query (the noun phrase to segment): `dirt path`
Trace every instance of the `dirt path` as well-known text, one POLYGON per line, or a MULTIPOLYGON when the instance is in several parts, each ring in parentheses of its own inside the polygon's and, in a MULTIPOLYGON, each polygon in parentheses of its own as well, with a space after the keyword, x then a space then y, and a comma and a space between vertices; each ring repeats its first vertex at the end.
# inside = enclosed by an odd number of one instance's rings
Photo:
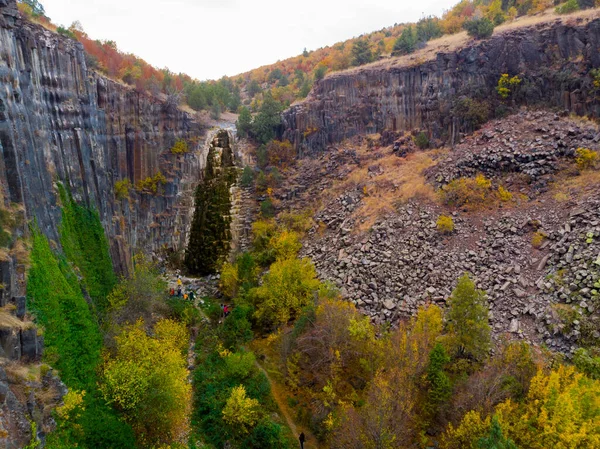
POLYGON ((258 361, 255 361, 255 366, 262 372, 263 372, 269 383, 271 387, 271 391, 274 398, 280 410, 286 421, 288 426, 296 438, 297 439, 299 438, 299 434, 296 426, 294 422, 289 415, 286 408, 282 398, 280 397, 276 388, 273 381, 266 370, 262 367, 258 361))

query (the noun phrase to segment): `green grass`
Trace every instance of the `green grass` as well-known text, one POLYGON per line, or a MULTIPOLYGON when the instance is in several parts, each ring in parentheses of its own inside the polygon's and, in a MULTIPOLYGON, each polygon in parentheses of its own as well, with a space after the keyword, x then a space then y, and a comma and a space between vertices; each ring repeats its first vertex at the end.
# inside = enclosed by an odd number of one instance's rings
POLYGON ((76 203, 60 183, 59 189, 62 205, 62 222, 59 228, 59 232, 64 253, 70 263, 79 269, 83 278, 83 285, 90 297, 96 312, 101 319, 108 309, 107 295, 112 291, 117 282, 109 252, 108 242, 98 214, 95 210, 84 207, 76 203))

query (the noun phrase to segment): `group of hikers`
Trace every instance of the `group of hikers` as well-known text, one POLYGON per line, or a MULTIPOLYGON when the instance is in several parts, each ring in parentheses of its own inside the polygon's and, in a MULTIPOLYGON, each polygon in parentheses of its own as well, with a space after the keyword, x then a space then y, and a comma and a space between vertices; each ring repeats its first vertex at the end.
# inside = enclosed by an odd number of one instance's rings
POLYGON ((185 292, 183 290, 183 283, 179 274, 177 280, 177 288, 171 287, 169 292, 170 296, 182 297, 184 300, 188 300, 194 303, 195 299, 195 292, 191 289, 185 292))

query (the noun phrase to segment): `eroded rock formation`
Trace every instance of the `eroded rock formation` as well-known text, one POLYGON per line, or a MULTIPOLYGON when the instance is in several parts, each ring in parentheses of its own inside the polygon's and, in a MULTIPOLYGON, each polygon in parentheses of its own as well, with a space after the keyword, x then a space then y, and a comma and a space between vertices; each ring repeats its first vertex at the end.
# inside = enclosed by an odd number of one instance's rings
POLYGON ((198 146, 202 130, 189 114, 170 106, 164 101, 100 76, 87 68, 83 48, 78 42, 55 34, 40 26, 23 21, 14 14, 14 0, 5 1, 0 6, 0 135, 0 181, 6 194, 5 202, 24 204, 26 213, 25 222, 36 220, 41 230, 53 240, 58 241, 57 228, 60 218, 55 184, 59 181, 68 186, 77 201, 97 208, 110 241, 113 259, 118 268, 125 269, 130 248, 148 251, 157 250, 164 245, 177 248, 184 248, 190 222, 193 191, 199 177, 202 154, 198 146), (160 172, 168 179, 158 193, 136 192, 134 185, 160 172), (116 200, 114 192, 115 182, 126 179, 131 182, 130 199, 116 200), (169 151, 177 139, 186 139, 193 146, 188 154, 176 156, 169 151))
POLYGON ((491 114, 501 103, 495 89, 501 74, 520 75, 522 82, 518 93, 512 101, 522 104, 542 104, 560 107, 578 114, 600 115, 600 105, 589 73, 591 69, 600 67, 600 18, 588 22, 579 19, 507 31, 483 42, 471 44, 456 52, 438 53, 436 59, 411 65, 378 64, 331 75, 318 83, 305 101, 288 109, 283 116, 283 137, 295 143, 302 154, 321 150, 346 138, 389 130, 396 131, 425 130, 431 140, 441 143, 456 143, 461 132, 469 129, 469 118, 456 112, 456 107, 461 98, 476 98, 487 102, 491 114))

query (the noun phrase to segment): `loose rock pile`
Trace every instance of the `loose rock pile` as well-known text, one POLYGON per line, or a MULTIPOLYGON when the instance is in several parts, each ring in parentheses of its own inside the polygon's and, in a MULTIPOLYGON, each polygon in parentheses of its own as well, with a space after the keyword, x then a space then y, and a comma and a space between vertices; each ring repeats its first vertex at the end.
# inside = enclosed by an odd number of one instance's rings
POLYGON ((479 173, 491 176, 509 172, 526 174, 533 182, 543 176, 554 173, 561 168, 562 161, 574 158, 576 149, 580 147, 600 147, 600 134, 592 124, 584 125, 568 120, 561 120, 559 115, 544 111, 535 112, 524 111, 504 119, 492 121, 460 144, 442 161, 430 171, 428 178, 440 186, 460 177, 472 177, 479 173))
MULTIPOLYGON (((316 224, 305 240, 302 255, 311 257, 321 278, 337 285, 344 296, 377 322, 396 322, 414 314, 422 304, 436 303, 444 306, 459 276, 466 272, 471 274, 479 287, 487 292, 490 306, 490 321, 496 338, 506 333, 568 354, 573 352, 582 340, 600 342, 600 192, 590 190, 586 198, 559 203, 550 194, 536 193, 535 188, 528 193, 533 200, 506 207, 480 211, 450 210, 438 205, 416 200, 398 206, 395 212, 382 218, 365 235, 354 231, 358 224, 354 213, 360 206, 365 193, 359 188, 347 191, 322 208, 314 217, 316 224), (440 214, 451 214, 456 230, 448 236, 437 231, 436 222, 440 214), (532 246, 532 236, 537 232, 546 237, 539 248, 532 246)), ((573 164, 569 159, 577 146, 596 149, 600 136, 592 126, 581 126, 546 112, 522 112, 514 116, 494 122, 467 140, 448 156, 444 156, 429 174, 431 181, 441 179, 445 182, 459 176, 469 176, 482 171, 491 178, 502 176, 508 171, 525 173, 538 183, 547 183, 551 173, 573 164)), ((330 182, 360 164, 345 157, 350 150, 331 152, 319 160, 320 169, 300 170, 296 180, 301 180, 303 193, 289 203, 296 204, 315 197, 330 182)))

